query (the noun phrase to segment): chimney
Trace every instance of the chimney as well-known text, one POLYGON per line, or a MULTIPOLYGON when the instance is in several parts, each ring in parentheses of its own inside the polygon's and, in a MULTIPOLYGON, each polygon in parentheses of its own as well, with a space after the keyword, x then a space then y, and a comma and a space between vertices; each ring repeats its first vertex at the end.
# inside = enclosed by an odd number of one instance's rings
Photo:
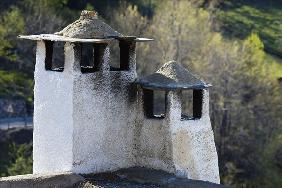
POLYGON ((124 36, 99 19, 97 13, 92 11, 82 11, 80 18, 55 34, 48 34, 20 36, 22 38, 37 41, 35 76, 34 101, 33 174, 41 173, 70 172, 83 174, 104 172, 137 166, 163 170, 183 177, 219 183, 218 160, 208 111, 208 89, 210 85, 202 81, 176 62, 172 61, 164 64, 157 72, 146 77, 138 78, 136 71, 136 52, 135 47, 137 42, 151 41, 153 39, 140 38, 133 36, 124 36), (188 119, 182 112, 181 101, 184 90, 193 90, 193 113, 188 119), (110 67, 110 44, 115 41, 119 42, 120 52, 120 66, 117 70, 110 67), (155 113, 156 103, 156 94, 159 90, 163 95, 163 113, 159 114, 155 113))

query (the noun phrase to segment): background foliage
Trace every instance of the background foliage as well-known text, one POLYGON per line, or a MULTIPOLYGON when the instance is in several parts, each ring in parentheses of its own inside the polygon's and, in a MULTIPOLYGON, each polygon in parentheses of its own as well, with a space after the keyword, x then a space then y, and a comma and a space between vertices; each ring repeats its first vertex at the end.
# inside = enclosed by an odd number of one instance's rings
MULTIPOLYGON (((281 51, 282 47, 281 36, 282 30, 281 11, 281 1, 277 0, 266 1, 204 0, 200 1, 168 0, 131 0, 123 1, 105 0, 101 1, 87 0, 80 1, 70 0, 40 0, 36 1, 28 0, 5 0, 0 2, 1 13, 0 18, 0 97, 20 97, 27 101, 32 102, 32 85, 34 62, 34 45, 26 41, 20 41, 15 38, 19 34, 52 33, 59 30, 77 18, 81 9, 95 9, 112 26, 123 34, 152 37, 157 41, 147 44, 138 44, 137 51, 138 74, 147 74, 158 68, 165 62, 173 59, 180 63, 193 72, 197 73, 201 78, 213 85, 211 92, 210 112, 219 156, 221 179, 223 184, 239 187, 282 187, 282 118, 281 114, 282 108, 281 82, 277 81, 282 77, 281 51)), ((31 172, 31 158, 24 154, 28 147, 16 145, 9 149, 14 157, 13 162, 4 169, 6 175, 31 172)))

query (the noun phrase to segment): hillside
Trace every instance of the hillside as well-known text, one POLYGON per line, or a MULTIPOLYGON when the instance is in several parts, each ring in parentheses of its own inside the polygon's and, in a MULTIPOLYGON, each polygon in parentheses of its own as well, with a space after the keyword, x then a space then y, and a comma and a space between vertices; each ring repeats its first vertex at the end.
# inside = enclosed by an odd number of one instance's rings
POLYGON ((264 43, 265 47, 265 51, 271 54, 278 56, 282 58, 282 0, 259 0, 255 1, 249 0, 232 0, 230 1, 225 1, 221 5, 218 15, 219 20, 222 24, 224 30, 224 34, 229 37, 233 37, 244 38, 250 34, 248 33, 254 32, 258 33, 260 37, 264 43))

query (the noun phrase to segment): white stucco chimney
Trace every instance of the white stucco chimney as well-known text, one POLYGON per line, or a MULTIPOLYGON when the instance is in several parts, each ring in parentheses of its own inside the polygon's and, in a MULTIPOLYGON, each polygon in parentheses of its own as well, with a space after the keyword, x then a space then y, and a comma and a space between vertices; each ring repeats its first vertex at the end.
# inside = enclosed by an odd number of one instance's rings
POLYGON ((69 25, 61 31, 54 34, 31 35, 19 37, 37 41, 34 98, 33 173, 73 172, 78 173, 96 173, 137 166, 164 170, 185 177, 219 183, 218 160, 209 116, 208 103, 208 89, 209 85, 198 79, 184 68, 175 62, 167 62, 157 73, 141 78, 137 78, 136 69, 135 46, 137 42, 151 41, 151 39, 140 38, 122 35, 100 20, 95 12, 83 11, 79 20, 69 25), (183 118, 181 110, 181 91, 194 89, 193 118, 187 119, 183 118), (153 111, 153 97, 156 90, 164 91, 166 109, 165 114, 158 116, 153 111), (110 46, 113 41, 118 41, 120 49, 120 66, 114 69, 110 64, 110 46), (56 51, 54 47, 57 43, 63 43, 64 59, 63 64, 59 64, 55 59, 56 51), (86 45, 90 44, 91 50, 86 52, 86 45), (84 65, 90 59, 90 64, 84 65))

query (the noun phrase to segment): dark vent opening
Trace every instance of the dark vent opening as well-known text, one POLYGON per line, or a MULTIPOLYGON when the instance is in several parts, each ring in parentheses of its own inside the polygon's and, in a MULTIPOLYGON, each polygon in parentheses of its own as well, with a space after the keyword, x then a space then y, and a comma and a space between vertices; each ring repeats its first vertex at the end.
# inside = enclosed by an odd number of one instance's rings
POLYGON ((83 43, 85 44, 81 44, 81 72, 84 73, 91 73, 99 71, 102 69, 102 66, 104 62, 104 57, 107 45, 108 44, 98 43, 91 44, 89 43, 83 43))
POLYGON ((94 61, 94 45, 91 43, 85 43, 81 44, 81 72, 84 73, 91 73, 97 71, 95 70, 94 61))
POLYGON ((129 70, 130 60, 130 52, 131 54, 134 47, 135 49, 135 43, 131 41, 121 41, 119 42, 120 54, 120 70, 129 70))
POLYGON ((203 91, 201 90, 184 90, 186 91, 182 91, 181 102, 182 102, 181 117, 182 120, 187 120, 200 119, 202 115, 202 107, 203 95, 203 91))
POLYGON ((111 55, 110 70, 113 71, 128 71, 130 68, 130 59, 134 52, 135 48, 135 42, 131 41, 121 40, 120 41, 116 42, 118 41, 113 42, 111 46, 110 47, 111 55))
POLYGON ((193 115, 195 119, 198 119, 202 117, 203 100, 203 90, 193 90, 193 115))
POLYGON ((94 70, 97 71, 101 70, 102 69, 102 65, 103 65, 106 51, 108 44, 102 43, 100 44, 94 44, 94 70))
POLYGON ((110 52, 111 56, 110 63, 110 71, 120 71, 120 58, 119 45, 117 41, 113 41, 110 46, 110 52))
POLYGON ((62 72, 64 69, 64 42, 58 42, 48 41, 44 41, 45 43, 46 52, 45 63, 45 69, 49 71, 53 71, 62 72))
POLYGON ((145 116, 148 118, 164 118, 166 113, 166 95, 165 91, 152 90, 148 89, 144 89, 143 92, 144 108, 145 116))

